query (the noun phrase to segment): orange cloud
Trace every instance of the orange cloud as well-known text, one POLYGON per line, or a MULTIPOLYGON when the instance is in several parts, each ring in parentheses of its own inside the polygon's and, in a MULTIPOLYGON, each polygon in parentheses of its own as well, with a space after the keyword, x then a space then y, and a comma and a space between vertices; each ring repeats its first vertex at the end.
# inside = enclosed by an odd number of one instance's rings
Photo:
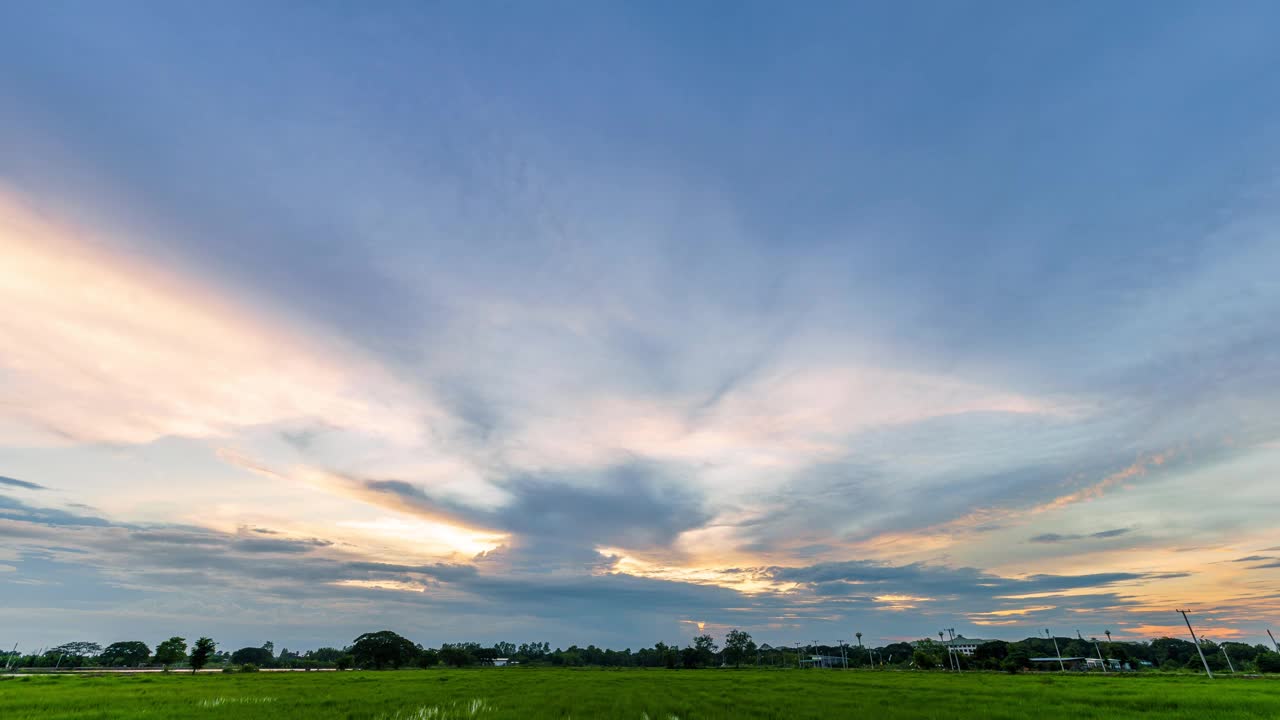
POLYGON ((1150 455, 1121 470, 1107 476, 1098 482, 1080 490, 1059 496, 1048 502, 1026 510, 1027 514, 1036 514, 1059 509, 1076 503, 1089 501, 1102 496, 1108 489, 1120 485, 1125 481, 1145 475, 1149 469, 1160 467, 1173 457, 1172 451, 1150 455))

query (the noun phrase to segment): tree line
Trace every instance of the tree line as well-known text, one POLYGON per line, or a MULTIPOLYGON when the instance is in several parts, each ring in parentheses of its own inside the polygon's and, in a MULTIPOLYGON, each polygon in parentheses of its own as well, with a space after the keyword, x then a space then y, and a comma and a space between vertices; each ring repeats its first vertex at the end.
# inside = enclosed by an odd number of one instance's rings
MULTIPOLYGON (((952 662, 958 662, 961 669, 1001 670, 1015 672, 1032 668, 1031 658, 1077 657, 1094 658, 1101 654, 1102 658, 1135 669, 1182 670, 1203 671, 1201 655, 1194 643, 1186 640, 1166 637, 1144 642, 1117 642, 1066 637, 1050 638, 1026 638, 1018 642, 988 641, 978 645, 971 656, 957 655, 948 656, 945 645, 930 640, 920 641, 913 646, 909 664, 920 669, 949 668, 952 662)), ((1280 672, 1280 653, 1262 644, 1253 645, 1237 642, 1216 643, 1206 640, 1201 642, 1200 650, 1213 671, 1226 671, 1230 666, 1240 672, 1280 672)))
MULTIPOLYGON (((821 644, 778 647, 756 643, 748 632, 734 629, 726 634, 722 648, 711 635, 700 634, 683 647, 658 642, 647 648, 615 650, 591 645, 552 649, 549 643, 446 643, 435 648, 425 647, 389 630, 362 634, 343 648, 327 647, 297 653, 286 648, 276 652, 273 642, 226 652, 208 637, 198 638, 189 648, 185 637, 172 637, 158 644, 154 651, 143 641, 121 641, 104 647, 92 642, 73 642, 32 653, 0 652, 0 666, 8 669, 133 668, 146 667, 197 671, 208 667, 231 671, 252 672, 261 669, 378 669, 482 666, 502 662, 527 666, 585 667, 640 667, 682 669, 717 667, 799 667, 814 656, 826 657, 825 663, 848 668, 947 669, 958 663, 961 669, 1018 671, 1032 667, 1032 657, 1094 657, 1100 652, 1105 658, 1135 667, 1169 671, 1201 669, 1200 655, 1191 641, 1165 637, 1148 642, 1090 641, 1067 637, 1055 638, 1029 638, 1017 642, 989 641, 978 645, 972 656, 949 653, 945 645, 930 639, 875 646, 856 644, 821 644)), ((1265 646, 1234 642, 1220 644, 1204 641, 1200 647, 1213 670, 1227 670, 1227 656, 1238 672, 1280 672, 1280 654, 1265 646)))

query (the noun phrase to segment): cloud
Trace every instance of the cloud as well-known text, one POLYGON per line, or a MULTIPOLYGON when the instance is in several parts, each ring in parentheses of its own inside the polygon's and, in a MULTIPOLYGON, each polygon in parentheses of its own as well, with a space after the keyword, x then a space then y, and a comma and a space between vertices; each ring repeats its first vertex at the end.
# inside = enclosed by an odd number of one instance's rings
POLYGON ((1034 536, 1029 538, 1030 542, 1037 543, 1058 543, 1086 539, 1107 539, 1121 536, 1131 532, 1133 528, 1117 528, 1088 534, 1069 534, 1047 533, 1034 536))
POLYGON ((399 480, 360 480, 365 499, 426 517, 514 535, 523 542, 555 542, 588 551, 601 544, 640 549, 669 546, 681 533, 704 526, 712 517, 703 507, 702 498, 668 470, 652 464, 635 462, 588 472, 568 473, 553 477, 523 474, 495 481, 507 498, 498 508, 479 508, 432 496, 424 488, 399 480))
MULTIPOLYGON (((275 608, 306 614, 322 607, 353 622, 384 622, 388 616, 411 619, 430 607, 453 623, 461 615, 501 624, 514 614, 525 619, 536 618, 583 640, 657 631, 663 617, 673 623, 690 618, 765 632, 860 613, 912 613, 902 620, 904 630, 937 613, 966 613, 978 624, 1025 612, 1040 612, 1044 594, 1071 595, 1070 607, 1122 607, 1132 602, 1114 589, 1130 583, 1159 580, 1164 576, 1142 573, 1097 573, 1074 576, 1041 575, 1013 578, 973 569, 921 564, 896 565, 864 561, 786 567, 725 569, 724 576, 753 575, 768 582, 751 594, 718 584, 629 574, 616 559, 601 558, 587 575, 564 563, 550 573, 535 560, 554 561, 555 552, 530 558, 489 553, 469 562, 392 562, 357 547, 316 538, 263 537, 249 529, 231 533, 179 526, 128 527, 101 520, 51 528, 32 520, 0 520, 0 533, 19 525, 27 529, 5 534, 21 539, 15 564, 21 577, 60 577, 78 573, 82 583, 102 583, 102 599, 118 594, 134 603, 136 594, 199 598, 200 603, 227 603, 257 608, 239 617, 276 627, 275 608), (590 618, 591 630, 571 629, 590 618)), ((546 502, 577 497, 558 487, 521 507, 532 512, 546 502)), ((575 541, 609 535, 598 526, 570 536, 575 541)), ((531 538, 543 542, 543 525, 534 523, 531 538)), ((35 519, 49 513, 38 507, 30 513, 35 519)), ((865 616, 863 626, 885 622, 865 616)))
MULTIPOLYGON (((6 518, 27 523, 36 523, 54 526, 105 526, 110 524, 105 520, 96 517, 77 514, 55 508, 35 507, 9 497, 0 495, 0 519, 6 518)), ((4 529, 0 527, 0 535, 4 535, 4 529)))
POLYGON ((286 554, 311 552, 317 548, 333 545, 332 541, 314 539, 296 540, 272 539, 259 539, 249 538, 236 541, 232 544, 232 548, 241 552, 254 553, 282 553, 286 554))
POLYGON ((0 476, 0 485, 6 485, 22 489, 33 490, 46 490, 47 488, 41 485, 32 482, 24 481, 9 477, 0 476))
POLYGON ((406 410, 404 399, 414 395, 374 363, 338 343, 321 340, 247 309, 192 278, 164 272, 80 239, 87 234, 37 215, 0 186, 0 304, 27 309, 22 313, 6 313, 0 323, 7 350, 0 362, 0 397, 12 417, 26 422, 27 436, 20 441, 145 443, 167 435, 194 437, 223 436, 245 426, 320 418, 376 429, 407 443, 419 436, 423 407, 406 410))

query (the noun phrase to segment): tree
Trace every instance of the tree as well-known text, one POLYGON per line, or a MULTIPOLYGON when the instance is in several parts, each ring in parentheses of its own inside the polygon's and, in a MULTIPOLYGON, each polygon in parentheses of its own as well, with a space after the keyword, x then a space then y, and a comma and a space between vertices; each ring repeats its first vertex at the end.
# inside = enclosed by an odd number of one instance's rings
POLYGON ((750 634, 744 631, 733 629, 728 632, 724 649, 724 658, 727 663, 732 663, 736 667, 740 666, 742 662, 755 652, 756 646, 750 634))
POLYGON ((679 649, 673 646, 669 646, 660 641, 655 644, 654 650, 656 658, 660 664, 668 669, 674 669, 680 665, 681 658, 679 649))
POLYGON ((442 645, 438 653, 439 660, 452 667, 463 667, 473 664, 477 661, 476 652, 479 648, 475 643, 447 643, 442 645))
POLYGON ((70 642, 51 649, 46 653, 59 658, 63 666, 84 665, 87 659, 97 656, 102 652, 102 648, 99 644, 92 642, 70 642))
POLYGON ((187 655, 187 647, 185 638, 174 636, 158 645, 155 654, 155 660, 167 669, 171 665, 179 663, 186 659, 187 655))
POLYGON ((999 668, 1011 674, 1015 674, 1021 671, 1023 667, 1018 657, 1014 656, 1008 656, 999 662, 999 668))
POLYGON ((515 656, 517 649, 513 643, 507 642, 499 642, 494 644, 493 649, 496 657, 500 657, 511 658, 515 656))
POLYGON ((981 643, 975 648, 973 656, 974 661, 987 669, 997 669, 1001 667, 1001 663, 1007 656, 1009 652, 1009 643, 998 640, 981 643))
POLYGON ((916 649, 913 654, 913 660, 916 667, 922 670, 929 670, 933 669, 938 665, 934 655, 922 649, 916 649))
POLYGON ((190 658, 190 663, 193 674, 205 666, 208 662, 209 658, 216 650, 216 643, 207 637, 200 637, 196 642, 193 648, 190 658))
POLYGON ((308 652, 305 657, 307 659, 322 663, 334 663, 341 657, 346 654, 343 650, 330 647, 323 647, 316 650, 308 652))
POLYGON ((418 647, 407 639, 389 630, 363 634, 356 638, 351 647, 351 652, 357 664, 378 669, 388 666, 395 668, 412 663, 418 653, 418 647))
POLYGON ((704 667, 713 663, 715 654, 718 648, 712 636, 706 634, 693 637, 693 648, 696 654, 695 666, 704 667))
POLYGON ((1267 651, 1258 653, 1255 660, 1258 670, 1265 673, 1280 673, 1280 653, 1267 651))
POLYGON ((145 663, 151 654, 150 648, 144 643, 140 641, 126 641, 113 643, 103 650, 99 657, 102 664, 110 666, 137 666, 145 663))
POLYGON ((270 664, 273 659, 272 655, 266 648, 260 647, 246 647, 235 651, 231 656, 231 661, 233 664, 240 665, 252 664, 260 667, 270 664))
POLYGON ((102 647, 98 643, 90 642, 71 642, 53 648, 48 652, 77 657, 90 657, 99 655, 102 651, 102 647))

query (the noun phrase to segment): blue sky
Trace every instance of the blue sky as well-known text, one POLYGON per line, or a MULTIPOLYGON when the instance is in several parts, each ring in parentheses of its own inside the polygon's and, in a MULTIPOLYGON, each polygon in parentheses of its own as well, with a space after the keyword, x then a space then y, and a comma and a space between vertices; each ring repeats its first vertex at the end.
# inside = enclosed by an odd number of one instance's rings
POLYGON ((972 636, 1025 637, 1046 626, 1136 637, 1178 632, 1171 607, 1193 604, 1215 638, 1256 639, 1275 618, 1280 542, 1272 516, 1280 451, 1280 242, 1276 241, 1280 97, 1266 90, 1280 55, 1268 33, 1279 12, 1268 4, 806 4, 381 4, 69 3, 0 9, 0 300, 10 311, 0 327, 0 582, 9 601, 0 614, 27 644, 209 633, 227 643, 314 647, 386 625, 426 644, 468 639, 636 646, 741 626, 773 644, 822 637, 916 638, 953 626, 972 636))

